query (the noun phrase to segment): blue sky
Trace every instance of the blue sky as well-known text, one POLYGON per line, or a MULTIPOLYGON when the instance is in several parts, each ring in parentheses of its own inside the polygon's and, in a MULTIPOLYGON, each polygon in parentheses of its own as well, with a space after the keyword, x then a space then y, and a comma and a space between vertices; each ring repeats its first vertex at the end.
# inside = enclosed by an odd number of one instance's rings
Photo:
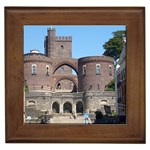
MULTIPOLYGON (((126 26, 115 25, 109 26, 111 25, 100 26, 102 25, 94 26, 90 26, 92 25, 86 26, 55 26, 51 26, 56 29, 56 36, 72 36, 72 57, 74 58, 78 58, 88 56, 102 55, 104 51, 103 46, 103 44, 113 37, 112 32, 114 32, 118 30, 126 30, 126 26)), ((29 53, 31 49, 37 49, 42 53, 44 53, 44 38, 47 34, 47 29, 51 27, 50 25, 48 26, 24 26, 24 53, 29 53)))

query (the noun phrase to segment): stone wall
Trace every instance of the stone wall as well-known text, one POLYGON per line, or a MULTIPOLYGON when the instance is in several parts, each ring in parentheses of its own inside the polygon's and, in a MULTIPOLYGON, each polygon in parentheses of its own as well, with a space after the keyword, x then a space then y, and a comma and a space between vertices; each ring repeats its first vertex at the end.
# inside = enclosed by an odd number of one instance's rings
POLYGON ((42 112, 48 111, 53 114, 62 115, 75 112, 76 113, 82 113, 86 110, 93 112, 94 112, 98 109, 101 110, 105 115, 104 106, 105 105, 107 105, 111 107, 111 110, 115 110, 116 112, 115 99, 115 93, 113 92, 92 92, 82 93, 84 92, 76 93, 48 93, 40 92, 42 93, 36 92, 25 93, 25 106, 26 110, 31 109, 31 105, 33 109, 34 107, 33 111, 42 112), (59 111, 58 112, 54 112, 55 107, 52 106, 54 106, 54 102, 58 106, 59 111))
POLYGON ((48 49, 49 50, 45 50, 49 53, 47 54, 46 55, 50 58, 54 59, 67 58, 71 58, 72 56, 72 37, 70 36, 56 36, 56 30, 54 28, 50 28, 49 30, 48 28, 48 33, 47 40, 45 44, 48 49))

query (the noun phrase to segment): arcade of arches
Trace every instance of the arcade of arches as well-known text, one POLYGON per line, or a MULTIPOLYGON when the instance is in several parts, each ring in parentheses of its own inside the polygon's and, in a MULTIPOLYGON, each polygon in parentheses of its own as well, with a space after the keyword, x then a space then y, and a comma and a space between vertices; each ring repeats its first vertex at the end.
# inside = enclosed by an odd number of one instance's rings
POLYGON ((70 102, 67 101, 67 102, 60 104, 58 102, 54 102, 52 105, 52 112, 55 113, 59 113, 64 114, 76 112, 77 113, 83 113, 83 103, 80 101, 77 102, 76 105, 74 105, 70 102))

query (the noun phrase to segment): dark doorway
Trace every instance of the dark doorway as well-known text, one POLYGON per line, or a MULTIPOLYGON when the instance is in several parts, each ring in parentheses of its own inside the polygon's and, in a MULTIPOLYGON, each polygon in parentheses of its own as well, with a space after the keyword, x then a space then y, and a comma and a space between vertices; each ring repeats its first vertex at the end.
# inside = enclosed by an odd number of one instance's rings
POLYGON ((79 113, 83 113, 83 104, 80 100, 80 102, 77 102, 76 107, 76 112, 79 113))
POLYGON ((52 109, 54 113, 59 113, 59 104, 56 102, 54 102, 52 106, 52 109))
POLYGON ((72 105, 68 102, 66 102, 63 107, 64 113, 72 113, 72 105))

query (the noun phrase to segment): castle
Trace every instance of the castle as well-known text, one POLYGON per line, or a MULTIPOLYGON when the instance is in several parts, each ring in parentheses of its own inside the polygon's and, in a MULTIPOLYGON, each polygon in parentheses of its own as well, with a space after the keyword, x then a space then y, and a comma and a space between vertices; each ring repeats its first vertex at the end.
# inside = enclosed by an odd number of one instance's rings
POLYGON ((59 114, 61 115, 69 113, 83 113, 83 111, 88 110, 94 112, 98 109, 105 113, 104 106, 110 106, 112 110, 116 111, 115 100, 115 91, 105 91, 107 85, 114 77, 114 62, 113 58, 105 56, 94 56, 84 57, 77 59, 72 57, 72 37, 70 36, 67 37, 63 36, 56 36, 56 30, 53 28, 49 28, 47 36, 45 36, 44 46, 45 48, 45 54, 40 54, 39 50, 33 49, 28 53, 24 54, 24 71, 25 87, 29 90, 25 94, 25 110, 26 116, 30 116, 33 118, 37 117, 41 112, 48 111, 54 114, 59 114), (75 73, 71 73, 73 69, 75 73))

